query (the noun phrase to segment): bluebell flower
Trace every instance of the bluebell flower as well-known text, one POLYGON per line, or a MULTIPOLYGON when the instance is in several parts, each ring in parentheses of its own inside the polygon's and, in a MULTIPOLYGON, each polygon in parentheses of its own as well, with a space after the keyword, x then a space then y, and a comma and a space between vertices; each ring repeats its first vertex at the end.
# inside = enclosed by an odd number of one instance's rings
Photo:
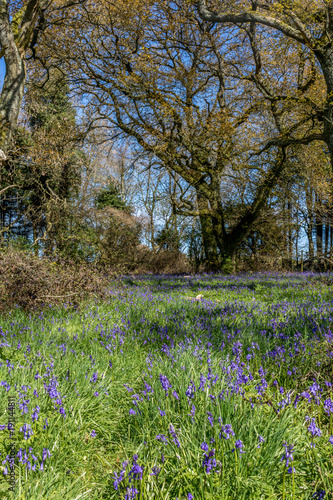
POLYGON ((161 434, 160 434, 158 435, 157 435, 155 439, 160 441, 166 444, 167 444, 167 437, 165 435, 161 434))
POLYGON ((51 456, 49 449, 45 448, 43 449, 42 458, 43 463, 46 459, 46 458, 51 456))
POLYGON ((260 444, 264 442, 266 440, 260 435, 258 435, 258 439, 259 443, 257 446, 257 448, 260 448, 260 444))
POLYGON ((153 466, 152 469, 152 473, 149 474, 153 476, 158 476, 159 472, 160 474, 161 468, 156 467, 158 466, 153 466))
POLYGON ((168 391, 172 386, 167 377, 166 376, 161 374, 159 377, 159 379, 161 383, 162 387, 164 390, 166 394, 167 397, 168 395, 168 391))
MULTIPOLYGON (((309 427, 308 425, 308 431, 312 434, 312 438, 313 437, 317 436, 320 437, 322 433, 320 429, 316 426, 314 417, 313 419, 312 417, 309 427)), ((310 444, 314 447, 315 447, 315 444, 313 443, 310 444)))
POLYGON ((139 491, 133 486, 129 488, 127 488, 124 498, 124 500, 130 500, 135 498, 139 493, 139 491))
POLYGON ((23 432, 24 434, 24 439, 27 440, 33 435, 33 432, 31 428, 31 425, 26 423, 20 428, 20 432, 23 432))
POLYGON ((176 432, 172 424, 170 424, 169 431, 173 439, 173 441, 176 445, 178 449, 180 447, 180 443, 177 436, 176 432))
POLYGON ((209 417, 207 417, 211 426, 212 426, 213 428, 214 424, 212 413, 207 411, 207 416, 209 417))
POLYGON ((322 500, 325 496, 326 493, 325 490, 320 490, 318 491, 313 494, 313 498, 315 498, 317 500, 322 500))
POLYGON ((243 444, 241 440, 237 440, 235 443, 235 447, 236 448, 232 449, 232 452, 236 450, 234 449, 238 449, 240 452, 241 453, 245 453, 245 451, 243 449, 243 444))
POLYGON ((294 449, 293 445, 289 445, 285 442, 283 445, 285 448, 285 454, 282 456, 281 461, 285 460, 286 462, 286 467, 290 466, 289 465, 289 460, 293 461, 293 457, 294 449))
POLYGON ((217 465, 216 459, 214 458, 215 452, 215 450, 213 449, 207 454, 205 454, 203 459, 202 466, 205 468, 206 472, 206 473, 210 473, 217 465))
POLYGON ((33 411, 32 416, 32 420, 33 422, 38 420, 38 416, 40 411, 40 407, 37 405, 35 409, 33 411))
POLYGON ((219 438, 229 439, 231 435, 235 436, 235 434, 232 428, 231 424, 226 424, 221 427, 221 431, 219 435, 219 438))
POLYGON ((162 410, 158 407, 160 415, 163 416, 167 415, 166 414, 165 411, 162 410))
POLYGON ((137 463, 138 457, 138 455, 135 454, 133 457, 133 464, 131 469, 129 472, 128 477, 130 482, 137 479, 142 480, 143 468, 143 467, 138 465, 137 463))
POLYGON ((203 442, 201 445, 201 449, 206 452, 207 452, 209 448, 206 442, 203 442))
POLYGON ((195 385, 194 385, 193 381, 190 381, 190 385, 188 387, 186 391, 186 393, 185 393, 188 398, 193 398, 196 391, 195 385))
POLYGON ((119 485, 122 481, 124 479, 125 471, 126 467, 122 469, 119 475, 115 472, 112 478, 114 480, 113 485, 115 490, 117 490, 119 489, 119 485))

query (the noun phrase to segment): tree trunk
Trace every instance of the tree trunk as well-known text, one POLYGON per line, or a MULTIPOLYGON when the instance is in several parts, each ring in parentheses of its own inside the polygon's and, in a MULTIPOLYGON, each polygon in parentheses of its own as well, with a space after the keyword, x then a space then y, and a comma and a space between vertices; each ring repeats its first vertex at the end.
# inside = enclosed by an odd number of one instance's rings
POLYGON ((323 231, 322 210, 322 204, 320 199, 316 194, 316 221, 315 225, 316 233, 316 242, 317 254, 317 258, 321 258, 323 254, 323 231))
POLYGON ((329 215, 327 210, 326 209, 325 220, 325 246, 324 255, 326 259, 328 258, 329 240, 329 215))
POLYGON ((18 49, 11 28, 7 3, 3 0, 0 0, 0 44, 3 49, 6 68, 4 82, 0 98, 0 147, 6 154, 10 148, 14 129, 15 129, 21 107, 26 77, 25 52, 18 49))
POLYGON ((220 267, 219 257, 218 252, 218 247, 213 228, 212 219, 209 215, 203 215, 203 212, 209 210, 209 204, 207 199, 201 193, 197 191, 197 199, 199 214, 199 216, 202 234, 206 264, 210 271, 218 271, 220 267))

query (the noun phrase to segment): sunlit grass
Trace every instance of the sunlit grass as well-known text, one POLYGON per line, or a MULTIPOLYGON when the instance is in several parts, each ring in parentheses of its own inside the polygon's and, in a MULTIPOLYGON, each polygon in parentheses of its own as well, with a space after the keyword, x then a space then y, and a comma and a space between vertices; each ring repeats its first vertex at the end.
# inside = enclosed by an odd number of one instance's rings
MULTIPOLYGON (((1 319, 2 330, 0 379, 2 426, 7 422, 6 408, 9 395, 16 398, 17 422, 15 428, 16 448, 26 450, 29 463, 16 457, 15 468, 17 482, 15 498, 24 499, 126 498, 172 499, 205 498, 238 499, 309 499, 325 490, 327 499, 333 494, 333 446, 328 440, 333 434, 332 416, 324 402, 332 397, 332 338, 330 328, 333 316, 332 289, 320 276, 303 274, 286 276, 270 275, 231 277, 132 277, 104 303, 88 302, 77 311, 68 305, 58 310, 45 307, 42 313, 26 314, 17 309, 1 319), (307 416, 313 418, 322 435, 311 437, 307 416), (294 446, 293 461, 286 465, 284 443, 294 446), (20 428, 29 423, 33 434, 25 440, 20 428), (118 488, 115 473, 120 475, 124 461, 129 461, 118 488), (230 424, 233 433, 226 439, 221 426, 230 424), (160 375, 167 378, 170 390, 163 389, 160 375), (50 457, 42 458, 45 449, 50 451, 50 457), (155 437, 164 435, 168 444, 155 437), (28 455, 29 446, 37 460, 28 455), (37 405, 39 410, 37 419, 33 416, 37 405), (133 454, 138 454, 136 470, 133 454), (198 294, 204 295, 201 300, 194 300, 198 294), (37 470, 29 470, 35 462, 37 470)), ((2 461, 8 452, 7 429, 0 432, 2 461)), ((3 480, 0 498, 11 498, 3 480)), ((9 464, 1 465, 2 473, 9 464)))

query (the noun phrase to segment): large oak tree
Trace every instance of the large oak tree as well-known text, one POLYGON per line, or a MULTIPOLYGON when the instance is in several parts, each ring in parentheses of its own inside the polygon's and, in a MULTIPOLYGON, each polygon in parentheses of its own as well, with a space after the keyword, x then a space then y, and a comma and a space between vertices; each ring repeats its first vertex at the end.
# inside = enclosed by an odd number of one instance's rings
MULTIPOLYGON (((120 132, 138 143, 142 149, 158 158, 162 167, 181 178, 195 192, 196 198, 193 202, 186 188, 174 203, 174 209, 178 214, 200 217, 206 256, 213 268, 219 266, 221 261, 233 256, 237 248, 264 207, 285 165, 286 153, 283 144, 260 153, 263 129, 273 126, 281 131, 291 126, 278 119, 278 111, 264 95, 255 99, 249 90, 247 77, 235 71, 235 60, 240 57, 238 48, 244 44, 230 29, 225 30, 222 37, 219 28, 201 21, 194 7, 183 1, 179 0, 170 4, 157 1, 135 2, 135 6, 126 2, 94 4, 81 13, 80 20, 67 21, 66 36, 77 41, 70 49, 63 40, 58 47, 59 61, 70 75, 73 84, 84 96, 86 106, 90 106, 98 122, 114 136, 120 132), (246 172, 247 183, 244 202, 234 224, 230 226, 225 216, 230 196, 226 181, 232 174, 235 178, 243 168, 246 172)), ((242 64, 245 68, 256 65, 248 34, 243 34, 249 49, 242 64)), ((51 40, 45 40, 45 52, 51 49, 51 40)), ((297 119, 292 126, 297 129, 297 119)))

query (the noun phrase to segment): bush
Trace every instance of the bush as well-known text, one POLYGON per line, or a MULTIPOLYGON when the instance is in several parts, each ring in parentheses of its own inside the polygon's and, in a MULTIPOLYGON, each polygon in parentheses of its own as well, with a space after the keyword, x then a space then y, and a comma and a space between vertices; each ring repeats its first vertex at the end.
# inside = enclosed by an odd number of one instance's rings
POLYGON ((69 302, 76 304, 86 298, 91 297, 103 298, 109 281, 108 275, 103 274, 99 268, 86 263, 77 263, 57 257, 50 259, 37 257, 14 247, 8 247, 0 249, 0 311, 4 312, 14 308, 16 305, 25 310, 31 310, 35 308, 40 308, 46 303, 53 305, 69 302))

